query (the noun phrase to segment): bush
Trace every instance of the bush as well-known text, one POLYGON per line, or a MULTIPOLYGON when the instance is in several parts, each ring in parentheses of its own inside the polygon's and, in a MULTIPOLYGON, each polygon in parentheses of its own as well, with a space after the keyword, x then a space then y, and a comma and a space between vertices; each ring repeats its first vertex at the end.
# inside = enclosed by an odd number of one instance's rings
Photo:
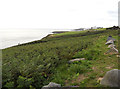
POLYGON ((20 76, 19 77, 17 81, 18 85, 17 87, 30 87, 34 81, 32 78, 27 78, 20 76))
POLYGON ((77 53, 72 57, 75 58, 86 58, 88 60, 93 60, 97 59, 97 58, 101 51, 96 49, 84 50, 83 48, 83 50, 77 53))
POLYGON ((3 55, 2 56, 3 61, 2 68, 3 66, 3 71, 2 76, 3 80, 2 82, 4 87, 6 84, 6 87, 10 86, 14 86, 13 85, 14 82, 16 86, 18 82, 18 86, 32 86, 36 88, 37 87, 42 87, 42 86, 47 84, 52 80, 52 76, 58 74, 57 72, 56 74, 56 69, 60 66, 67 62, 68 60, 72 59, 73 55, 76 58, 83 57, 89 60, 86 61, 86 63, 82 63, 85 61, 81 61, 81 63, 78 63, 72 64, 63 68, 60 72, 64 70, 66 70, 66 74, 70 73, 69 74, 69 75, 62 74, 57 77, 55 77, 59 82, 63 84, 64 83, 63 79, 71 78, 73 74, 77 73, 81 73, 87 70, 91 66, 90 65, 87 61, 97 59, 97 55, 99 55, 100 51, 95 49, 93 49, 85 51, 86 48, 93 44, 94 40, 95 40, 100 36, 104 34, 104 35, 111 34, 116 34, 116 31, 98 31, 94 32, 90 32, 88 33, 86 32, 84 33, 74 34, 56 37, 52 38, 53 37, 48 37, 41 40, 25 44, 18 46, 13 47, 5 49, 2 50, 3 55), (21 82, 24 81, 24 84, 21 82))

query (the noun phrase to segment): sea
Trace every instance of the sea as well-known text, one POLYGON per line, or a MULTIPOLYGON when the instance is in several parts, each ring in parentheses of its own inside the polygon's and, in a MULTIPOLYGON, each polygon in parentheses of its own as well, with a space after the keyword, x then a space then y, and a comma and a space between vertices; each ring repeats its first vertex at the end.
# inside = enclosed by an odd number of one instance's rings
POLYGON ((15 29, 0 29, 0 49, 3 49, 13 46, 20 44, 31 42, 36 40, 40 40, 41 39, 49 34, 52 34, 53 31, 70 31, 73 29, 35 29, 37 28, 33 29, 25 29, 27 28, 24 29, 20 28, 22 29, 15 28, 17 29, 13 28, 15 29))

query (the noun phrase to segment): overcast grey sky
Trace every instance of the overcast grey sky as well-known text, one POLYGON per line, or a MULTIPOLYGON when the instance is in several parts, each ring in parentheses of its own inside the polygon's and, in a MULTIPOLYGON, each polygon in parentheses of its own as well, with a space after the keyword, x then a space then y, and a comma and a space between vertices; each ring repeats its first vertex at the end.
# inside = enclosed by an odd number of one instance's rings
POLYGON ((118 25, 118 1, 120 0, 0 0, 0 28, 37 28, 64 29, 71 29, 83 27, 100 26, 107 27, 115 25, 118 25))

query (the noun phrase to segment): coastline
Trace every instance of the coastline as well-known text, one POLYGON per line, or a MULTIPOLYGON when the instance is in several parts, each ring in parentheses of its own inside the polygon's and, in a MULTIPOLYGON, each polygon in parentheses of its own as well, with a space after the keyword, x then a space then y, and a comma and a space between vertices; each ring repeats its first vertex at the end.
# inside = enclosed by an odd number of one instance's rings
MULTIPOLYGON (((48 42, 47 41, 43 41, 41 40, 48 37, 52 34, 48 34, 47 36, 40 38, 42 39, 32 41, 25 43, 19 44, 11 47, 14 47, 26 45, 38 43, 48 42)), ((9 48, 10 48, 10 47, 9 46, 9 48)))
MULTIPOLYGON (((24 45, 31 44, 35 42, 37 42, 43 39, 44 38, 48 37, 50 34, 51 33, 48 34, 37 39, 31 40, 32 41, 27 41, 16 44, 11 45, 6 47, 1 48, 1 50, 7 49, 8 48, 20 46, 24 45)), ((3 45, 3 44, 2 43, 2 45, 3 45)))
MULTIPOLYGON (((49 32, 43 35, 42 36, 32 40, 27 40, 29 41, 25 40, 24 42, 18 42, 14 43, 11 45, 3 47, 1 46, 0 50, 1 48, 1 50, 13 47, 21 46, 24 45, 36 43, 41 43, 46 41, 40 41, 45 38, 50 37, 50 35, 57 34, 61 33, 62 32, 62 33, 67 32, 69 31, 52 31, 53 32, 49 32), (55 32, 57 33, 54 33, 55 32)), ((1 41, 2 45, 4 44, 2 43, 1 41)), ((70 31, 72 30, 68 30, 70 31)))

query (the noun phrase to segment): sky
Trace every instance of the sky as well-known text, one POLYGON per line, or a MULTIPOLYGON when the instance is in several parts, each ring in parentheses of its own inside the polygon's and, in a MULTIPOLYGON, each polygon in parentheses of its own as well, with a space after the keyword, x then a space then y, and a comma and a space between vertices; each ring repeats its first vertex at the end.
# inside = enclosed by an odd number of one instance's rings
POLYGON ((118 4, 119 0, 0 0, 0 29, 7 28, 28 28, 53 29, 69 29, 84 28, 88 28, 93 26, 104 27, 109 27, 114 25, 118 25, 118 4))

